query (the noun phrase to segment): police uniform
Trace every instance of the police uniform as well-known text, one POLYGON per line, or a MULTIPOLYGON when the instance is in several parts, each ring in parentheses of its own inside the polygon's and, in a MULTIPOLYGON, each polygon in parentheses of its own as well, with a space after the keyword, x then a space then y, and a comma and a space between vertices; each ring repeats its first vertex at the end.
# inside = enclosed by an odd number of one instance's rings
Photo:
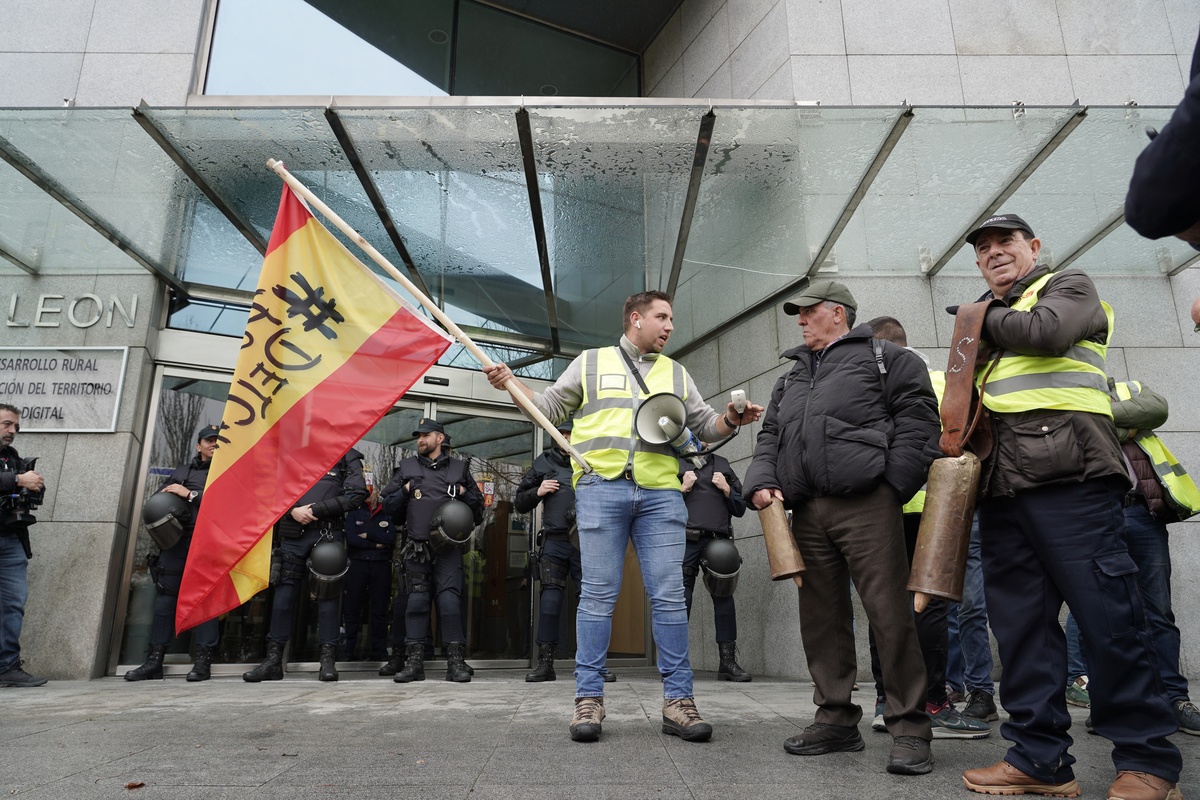
MULTIPOLYGON (((352 448, 292 506, 298 508, 311 504, 315 521, 302 525, 296 522, 289 512, 278 521, 276 542, 281 555, 280 578, 274 594, 270 626, 267 636, 268 654, 263 664, 242 676, 248 682, 282 679, 282 649, 291 636, 297 601, 302 590, 307 591, 309 570, 307 561, 315 546, 322 541, 344 541, 344 519, 346 514, 362 505, 367 493, 362 467, 362 453, 352 448)), ((338 680, 338 675, 334 664, 339 633, 339 595, 317 599, 318 639, 320 646, 320 680, 338 680)))
MULTIPOLYGON (((205 460, 199 454, 177 468, 159 487, 160 492, 168 486, 178 484, 189 490, 187 502, 190 513, 180 521, 183 527, 182 534, 175 545, 147 557, 156 592, 147 659, 142 665, 125 673, 125 680, 136 681, 163 677, 162 665, 167 645, 175 638, 176 606, 182 578, 203 496, 211 460, 205 460)), ((187 681, 209 680, 212 655, 219 639, 219 625, 215 617, 193 628, 196 651, 193 669, 187 674, 187 681)), ((220 436, 219 426, 206 426, 198 432, 197 445, 205 439, 220 436)))
POLYGON ((395 533, 391 516, 379 504, 373 509, 366 505, 347 513, 345 527, 346 541, 350 563, 345 582, 342 617, 345 642, 344 658, 352 658, 361 625, 362 609, 364 602, 368 604, 370 619, 370 648, 367 659, 378 661, 386 660, 389 611, 391 596, 392 558, 395 533))
POLYGON ((536 458, 518 486, 513 506, 518 513, 530 513, 537 505, 542 504, 542 529, 538 534, 538 566, 540 570, 539 620, 536 640, 538 645, 538 664, 534 671, 526 675, 526 681, 533 682, 556 680, 553 665, 554 653, 559 641, 561 609, 565 598, 566 582, 569 576, 577 592, 580 585, 581 567, 579 548, 571 543, 570 532, 575 524, 575 494, 572 484, 572 467, 569 455, 553 445, 536 458), (557 480, 559 489, 539 497, 538 490, 544 480, 557 480))
MULTIPOLYGON (((483 497, 471 474, 466 460, 451 456, 443 446, 437 459, 419 455, 403 459, 382 494, 385 511, 391 515, 397 524, 402 519, 408 535, 402 553, 408 598, 405 619, 406 665, 395 677, 397 683, 423 679, 423 646, 428 635, 432 594, 436 593, 440 635, 447 647, 448 679, 463 683, 471 679, 465 664, 465 638, 462 621, 463 564, 458 547, 445 547, 436 553, 429 543, 431 530, 441 508, 449 500, 456 499, 469 505, 477 526, 483 519, 483 497)), ((422 419, 413 435, 430 432, 444 433, 444 428, 434 420, 422 419)))
MULTIPOLYGON (((689 619, 696 579, 700 572, 701 557, 706 545, 715 538, 732 539, 731 518, 744 516, 746 508, 741 481, 727 460, 719 454, 704 456, 704 467, 697 468, 690 461, 680 460, 678 476, 682 480, 687 472, 695 472, 696 480, 684 496, 688 517, 686 529, 687 542, 683 562, 685 597, 689 619), (730 487, 728 496, 712 482, 716 473, 722 474, 730 487)), ((737 626, 735 604, 732 594, 721 596, 714 594, 712 599, 719 656, 718 680, 749 682, 752 676, 736 663, 737 626)))

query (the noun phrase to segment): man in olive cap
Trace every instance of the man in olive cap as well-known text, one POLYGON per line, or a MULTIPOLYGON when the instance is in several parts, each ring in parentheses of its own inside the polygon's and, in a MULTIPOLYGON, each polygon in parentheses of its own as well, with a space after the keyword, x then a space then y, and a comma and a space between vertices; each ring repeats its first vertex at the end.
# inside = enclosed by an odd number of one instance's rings
POLYGON ((793 532, 807 567, 799 593, 801 633, 818 707, 814 724, 784 743, 786 752, 803 756, 865 749, 857 726, 863 711, 852 699, 856 665, 850 582, 856 586, 877 640, 886 698, 884 721, 894 740, 886 768, 894 774, 923 774, 932 770, 931 723, 925 707, 925 670, 906 588, 908 569, 900 507, 924 484, 930 460, 922 451, 940 429, 936 399, 924 362, 913 352, 873 337, 870 325, 853 326, 858 305, 846 285, 826 279, 809 282, 800 295, 783 304, 784 313, 797 316, 805 343, 782 354, 796 363, 775 385, 744 486, 753 506, 761 510, 777 499, 793 510, 793 532))

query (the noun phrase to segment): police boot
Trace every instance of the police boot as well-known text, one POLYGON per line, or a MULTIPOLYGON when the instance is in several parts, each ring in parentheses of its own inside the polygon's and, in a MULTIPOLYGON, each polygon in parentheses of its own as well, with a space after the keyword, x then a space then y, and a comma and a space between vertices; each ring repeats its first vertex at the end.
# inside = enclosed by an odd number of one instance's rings
POLYGON ((211 668, 212 656, 214 647, 202 646, 197 646, 194 663, 192 668, 186 676, 187 682, 196 682, 209 680, 211 676, 211 668))
POLYGON ((384 664, 380 668, 378 672, 379 676, 395 676, 400 670, 403 657, 403 649, 399 644, 392 648, 391 653, 384 664))
POLYGON ((447 663, 446 680, 456 682, 471 682, 471 675, 467 670, 465 662, 465 642, 450 643, 447 647, 447 663))
POLYGON ((753 679, 751 674, 744 670, 736 661, 736 643, 731 641, 726 643, 718 643, 719 657, 719 666, 717 675, 718 681, 749 682, 753 679))
POLYGON ((269 680, 283 680, 282 652, 285 643, 273 641, 268 641, 266 655, 263 661, 254 669, 242 675, 245 682, 259 682, 269 680))
POLYGON ((395 676, 393 680, 398 683, 402 683, 425 680, 424 663, 424 645, 420 643, 406 645, 406 659, 403 667, 395 676))
POLYGON ((145 662, 140 666, 125 673, 124 679, 128 681, 138 681, 150 679, 163 679, 163 662, 166 645, 151 645, 145 662))
POLYGON ((555 646, 551 644, 539 645, 537 667, 525 676, 525 682, 539 682, 556 680, 556 676, 553 663, 555 646))
POLYGON ((318 677, 320 681, 326 682, 331 681, 337 681, 339 677, 335 664, 337 644, 331 643, 327 643, 320 646, 320 654, 319 658, 320 666, 318 677))

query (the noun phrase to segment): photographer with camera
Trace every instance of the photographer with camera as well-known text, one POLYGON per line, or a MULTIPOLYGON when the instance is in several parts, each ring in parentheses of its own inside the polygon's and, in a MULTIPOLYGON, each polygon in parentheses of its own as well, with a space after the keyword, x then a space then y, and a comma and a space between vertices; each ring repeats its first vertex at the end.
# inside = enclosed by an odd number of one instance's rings
POLYGON ((44 685, 48 679, 27 674, 22 668, 19 642, 28 590, 28 560, 32 555, 27 527, 37 521, 29 511, 41 504, 45 486, 44 478, 32 469, 32 461, 23 461, 11 444, 20 428, 20 410, 12 405, 0 403, 0 687, 34 687, 44 685))

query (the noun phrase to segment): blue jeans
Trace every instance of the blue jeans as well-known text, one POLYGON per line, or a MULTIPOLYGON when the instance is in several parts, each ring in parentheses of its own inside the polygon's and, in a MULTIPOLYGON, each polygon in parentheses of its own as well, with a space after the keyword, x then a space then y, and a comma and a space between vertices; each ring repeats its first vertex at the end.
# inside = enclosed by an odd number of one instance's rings
POLYGON ((1145 607, 1146 615, 1159 665, 1160 678, 1167 696, 1172 702, 1190 697, 1188 683, 1179 670, 1180 648, 1180 632, 1176 625, 1171 604, 1171 566, 1167 528, 1163 524, 1155 520, 1144 505, 1134 504, 1125 509, 1126 542, 1131 556, 1138 567, 1137 584, 1145 607))
POLYGON ((973 519, 969 543, 962 599, 958 609, 957 628, 958 640, 961 650, 961 675, 965 692, 982 690, 989 694, 995 694, 995 687, 992 676, 994 666, 989 635, 987 607, 985 596, 978 514, 973 519))
POLYGON ((1065 632, 1067 643, 1067 679, 1065 684, 1069 687, 1077 678, 1087 675, 1088 671, 1082 647, 1082 637, 1077 623, 1072 613, 1068 612, 1065 627, 1065 632))
POLYGON ((0 674, 20 666, 20 638, 23 622, 24 609, 28 593, 27 557, 19 539, 14 536, 0 536, 0 674))
POLYGON ((692 672, 689 660, 687 612, 684 593, 682 565, 686 542, 685 525, 687 510, 679 490, 645 489, 626 479, 607 480, 593 473, 581 476, 575 490, 582 566, 581 598, 577 614, 576 697, 600 697, 604 695, 603 671, 611 638, 612 614, 621 586, 625 554, 629 541, 633 544, 651 606, 652 628, 666 699, 693 697, 692 672))

